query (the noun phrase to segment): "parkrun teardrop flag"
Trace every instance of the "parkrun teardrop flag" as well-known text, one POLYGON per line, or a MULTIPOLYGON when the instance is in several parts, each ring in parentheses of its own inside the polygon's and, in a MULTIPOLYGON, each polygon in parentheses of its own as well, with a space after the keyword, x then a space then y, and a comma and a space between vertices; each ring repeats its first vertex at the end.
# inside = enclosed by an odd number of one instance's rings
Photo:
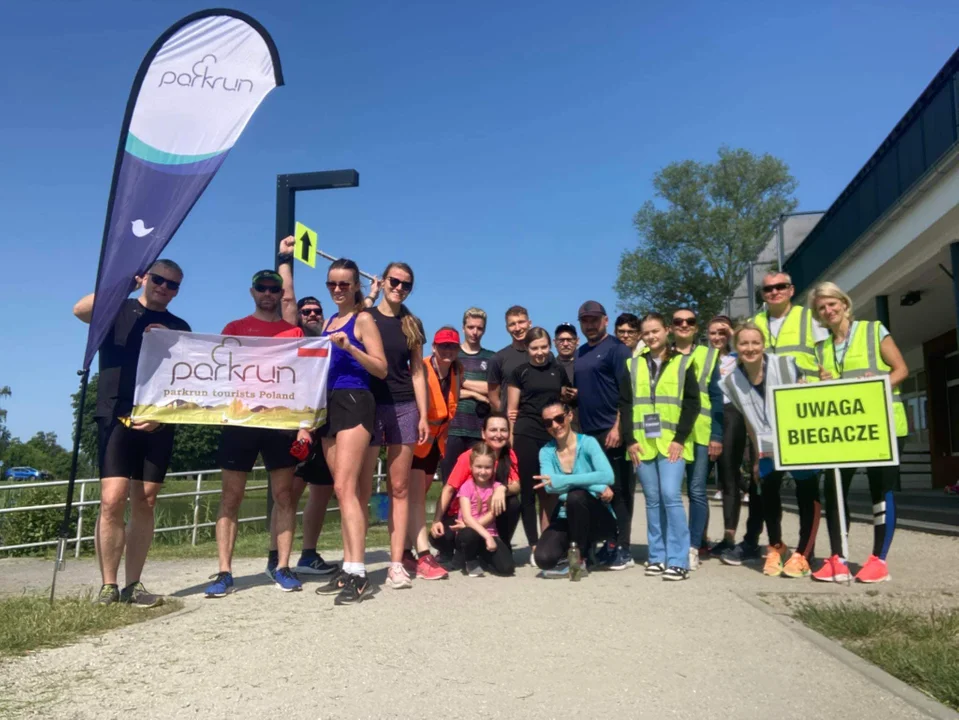
POLYGON ((212 179, 261 102, 273 88, 283 84, 279 57, 272 38, 257 21, 238 11, 218 9, 199 12, 180 20, 159 37, 143 60, 133 84, 123 122, 108 205, 96 285, 95 301, 82 370, 88 370, 122 303, 133 289, 134 276, 145 272, 158 257, 212 179))

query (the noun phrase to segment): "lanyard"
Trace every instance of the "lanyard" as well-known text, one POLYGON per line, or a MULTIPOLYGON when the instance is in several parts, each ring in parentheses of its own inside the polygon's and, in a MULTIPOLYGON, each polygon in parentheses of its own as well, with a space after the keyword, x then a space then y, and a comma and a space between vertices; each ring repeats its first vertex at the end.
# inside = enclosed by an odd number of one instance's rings
POLYGON ((669 358, 665 358, 657 365, 651 355, 649 354, 645 355, 650 379, 650 393, 653 405, 655 408, 656 396, 656 386, 668 359, 669 358))
MULTIPOLYGON (((751 405, 758 416, 761 415, 764 426, 763 431, 766 432, 771 429, 766 409, 766 398, 751 381, 743 365, 739 363, 739 368, 753 392, 748 392, 748 397, 751 405), (759 396, 762 405, 757 406, 754 396, 759 396)), ((763 359, 763 386, 768 386, 769 379, 767 373, 767 363, 765 353, 763 359)))
POLYGON ((842 360, 839 359, 839 355, 835 341, 835 337, 832 333, 830 339, 832 345, 834 366, 837 371, 839 379, 843 377, 845 360, 848 354, 849 349, 852 343, 853 337, 858 325, 858 321, 853 321, 846 336, 845 347, 843 351, 842 360))

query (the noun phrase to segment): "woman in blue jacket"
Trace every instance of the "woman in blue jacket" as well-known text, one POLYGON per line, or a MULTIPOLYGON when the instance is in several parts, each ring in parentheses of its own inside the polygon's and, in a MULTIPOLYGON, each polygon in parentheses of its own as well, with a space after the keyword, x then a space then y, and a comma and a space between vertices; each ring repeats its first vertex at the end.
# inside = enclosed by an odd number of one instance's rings
POLYGON ((540 474, 538 487, 559 497, 548 527, 542 533, 534 555, 536 565, 543 570, 546 577, 566 577, 569 570, 566 558, 570 543, 575 542, 581 550, 584 570, 589 551, 596 542, 616 539, 617 529, 614 514, 609 504, 613 497, 613 470, 603 450, 593 437, 573 432, 571 428, 572 413, 569 407, 558 401, 545 406, 541 413, 543 422, 551 439, 539 452, 540 474))

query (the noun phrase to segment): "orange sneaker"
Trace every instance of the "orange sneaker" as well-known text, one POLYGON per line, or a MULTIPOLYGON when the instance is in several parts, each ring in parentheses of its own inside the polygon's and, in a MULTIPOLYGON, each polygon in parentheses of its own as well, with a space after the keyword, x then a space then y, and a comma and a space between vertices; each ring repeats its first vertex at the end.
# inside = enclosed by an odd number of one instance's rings
POLYGON ((847 564, 838 555, 834 555, 826 560, 825 559, 821 568, 812 574, 812 578, 817 581, 824 582, 848 582, 851 578, 847 564))
POLYGON ((876 555, 871 555, 856 576, 856 581, 864 583, 876 583, 890 580, 890 576, 888 570, 886 561, 879 559, 876 555))
POLYGON ((783 573, 783 557, 787 551, 785 544, 781 543, 777 546, 771 545, 767 546, 767 552, 763 572, 766 576, 777 577, 783 573))
POLYGON ((811 569, 807 560, 800 552, 793 552, 783 567, 782 574, 790 578, 802 578, 807 576, 811 573, 811 569))

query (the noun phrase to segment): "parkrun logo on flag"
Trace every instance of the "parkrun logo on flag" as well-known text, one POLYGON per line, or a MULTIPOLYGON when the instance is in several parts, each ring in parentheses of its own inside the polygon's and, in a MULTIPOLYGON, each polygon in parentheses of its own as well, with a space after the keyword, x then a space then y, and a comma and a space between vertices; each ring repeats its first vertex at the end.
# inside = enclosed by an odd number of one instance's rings
POLYGON ((282 383, 286 373, 291 383, 296 384, 296 372, 291 366, 263 366, 254 363, 245 365, 234 363, 234 356, 232 351, 228 349, 227 342, 233 347, 244 347, 236 337, 226 337, 221 344, 213 348, 210 354, 212 363, 203 363, 193 364, 185 362, 177 362, 172 366, 170 386, 180 380, 192 379, 213 382, 224 380, 228 382, 234 380, 245 382, 256 380, 265 384, 282 383), (226 351, 226 358, 220 360, 217 356, 226 351))
POLYGON ((161 76, 158 87, 166 85, 175 85, 186 87, 215 90, 219 89, 228 92, 240 92, 245 90, 249 93, 253 93, 254 85, 251 79, 230 79, 224 76, 215 74, 216 56, 212 54, 207 54, 192 65, 191 72, 177 73, 173 71, 165 71, 161 76))

